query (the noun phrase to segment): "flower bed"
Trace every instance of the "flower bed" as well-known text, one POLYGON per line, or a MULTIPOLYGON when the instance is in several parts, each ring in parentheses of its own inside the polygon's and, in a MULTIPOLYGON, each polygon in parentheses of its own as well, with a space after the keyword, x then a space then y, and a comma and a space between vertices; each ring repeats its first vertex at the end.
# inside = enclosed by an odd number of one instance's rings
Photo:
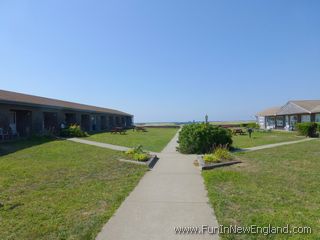
POLYGON ((153 168, 157 161, 158 161, 158 157, 156 155, 152 155, 149 153, 145 151, 143 151, 143 149, 141 145, 138 146, 138 147, 131 149, 125 152, 125 156, 126 155, 131 159, 120 159, 120 161, 129 162, 133 163, 146 165, 150 168, 153 168))
POLYGON ((148 152, 144 151, 142 145, 138 145, 140 146, 130 149, 124 153, 131 159, 137 161, 145 162, 149 160, 151 156, 148 152))
POLYGON ((217 147, 214 152, 210 154, 206 154, 197 158, 197 160, 201 169, 201 170, 217 168, 218 167, 226 166, 238 163, 242 162, 238 160, 237 160, 234 155, 231 154, 226 147, 217 147))

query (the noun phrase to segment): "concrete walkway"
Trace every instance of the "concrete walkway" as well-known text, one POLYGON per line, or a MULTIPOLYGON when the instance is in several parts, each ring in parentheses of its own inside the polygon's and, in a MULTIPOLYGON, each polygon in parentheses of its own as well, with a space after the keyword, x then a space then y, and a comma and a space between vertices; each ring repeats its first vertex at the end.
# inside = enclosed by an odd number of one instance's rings
POLYGON ((115 214, 103 228, 96 238, 98 240, 173 240, 183 239, 185 240, 194 239, 218 239, 218 235, 201 234, 179 235, 175 233, 174 227, 187 226, 193 226, 195 227, 205 225, 218 227, 218 224, 212 209, 209 205, 207 195, 199 169, 192 164, 196 156, 187 155, 183 155, 176 152, 177 141, 178 133, 162 152, 158 155, 160 159, 156 166, 144 176, 137 186, 122 204, 115 214))
MULTIPOLYGON (((66 140, 74 142, 79 143, 96 146, 100 147, 114 150, 119 151, 126 151, 133 148, 116 145, 105 143, 97 142, 95 141, 87 140, 79 138, 69 138, 66 140)), ((159 153, 146 150, 147 151, 151 154, 154 155, 158 155, 159 153)))
POLYGON ((280 146, 294 144, 309 141, 317 139, 318 138, 308 138, 304 139, 295 141, 284 142, 272 144, 264 145, 248 148, 244 148, 234 151, 237 152, 247 152, 260 150, 265 149, 272 148, 280 146))
POLYGON ((69 138, 66 140, 71 141, 73 141, 74 142, 86 144, 100 147, 105 148, 106 148, 119 151, 126 151, 130 149, 131 148, 115 145, 93 141, 77 138, 69 138))

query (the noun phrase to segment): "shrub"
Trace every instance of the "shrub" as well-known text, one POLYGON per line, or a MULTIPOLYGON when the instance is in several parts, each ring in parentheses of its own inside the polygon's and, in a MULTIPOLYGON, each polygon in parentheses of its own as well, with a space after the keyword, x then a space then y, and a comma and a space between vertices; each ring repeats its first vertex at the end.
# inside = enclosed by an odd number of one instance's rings
POLYGON ((233 158, 233 156, 229 151, 227 147, 218 146, 220 147, 215 148, 215 150, 213 154, 205 154, 203 158, 205 162, 220 162, 224 160, 232 160, 233 158))
POLYGON ((259 129, 260 127, 260 125, 254 122, 250 122, 252 123, 248 123, 246 127, 248 128, 255 129, 259 129))
POLYGON ((135 154, 135 149, 133 148, 134 149, 130 149, 125 152, 126 155, 131 155, 135 154))
POLYGON ((143 147, 144 146, 140 145, 136 147, 128 150, 125 152, 127 155, 131 155, 137 153, 144 153, 143 148, 143 147))
POLYGON ((200 154, 212 152, 215 146, 221 145, 230 146, 232 143, 232 136, 230 131, 226 129, 216 126, 210 124, 200 123, 193 123, 195 124, 184 125, 179 135, 179 150, 181 153, 192 154, 200 154))
POLYGON ((142 145, 140 145, 136 147, 128 150, 125 153, 125 154, 134 160, 141 161, 146 161, 150 158, 150 154, 146 153, 148 152, 143 151, 143 149, 142 145))
POLYGON ((144 153, 136 153, 133 155, 133 159, 139 161, 147 161, 150 157, 148 154, 144 153))
POLYGON ((307 123, 298 123, 296 124, 296 128, 298 131, 300 135, 311 137, 315 137, 316 135, 317 130, 318 126, 317 123, 305 122, 307 123))
POLYGON ((82 131, 79 125, 73 124, 75 125, 71 125, 67 128, 61 130, 60 135, 64 137, 84 137, 89 136, 87 132, 82 131))

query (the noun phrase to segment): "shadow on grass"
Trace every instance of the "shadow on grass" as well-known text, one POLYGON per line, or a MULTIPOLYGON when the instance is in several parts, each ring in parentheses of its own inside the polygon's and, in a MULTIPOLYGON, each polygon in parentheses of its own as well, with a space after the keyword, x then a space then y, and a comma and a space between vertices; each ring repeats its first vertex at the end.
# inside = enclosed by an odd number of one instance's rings
POLYGON ((13 141, 8 142, 0 143, 0 156, 2 156, 13 153, 17 151, 21 150, 35 146, 50 142, 58 139, 51 137, 30 137, 30 138, 13 141))

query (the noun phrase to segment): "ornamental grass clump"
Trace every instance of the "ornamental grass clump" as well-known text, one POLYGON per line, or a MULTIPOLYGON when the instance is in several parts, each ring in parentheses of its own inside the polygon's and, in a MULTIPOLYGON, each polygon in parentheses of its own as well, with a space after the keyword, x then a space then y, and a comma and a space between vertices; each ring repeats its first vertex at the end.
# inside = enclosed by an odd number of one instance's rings
POLYGON ((131 158, 132 159, 138 161, 146 161, 150 158, 150 154, 144 151, 142 145, 138 145, 140 146, 133 148, 126 151, 125 154, 131 158))
POLYGON ((208 163, 217 163, 225 161, 230 161, 234 159, 234 157, 229 151, 227 146, 218 146, 220 147, 216 147, 213 153, 209 154, 205 154, 203 158, 204 161, 208 163))

